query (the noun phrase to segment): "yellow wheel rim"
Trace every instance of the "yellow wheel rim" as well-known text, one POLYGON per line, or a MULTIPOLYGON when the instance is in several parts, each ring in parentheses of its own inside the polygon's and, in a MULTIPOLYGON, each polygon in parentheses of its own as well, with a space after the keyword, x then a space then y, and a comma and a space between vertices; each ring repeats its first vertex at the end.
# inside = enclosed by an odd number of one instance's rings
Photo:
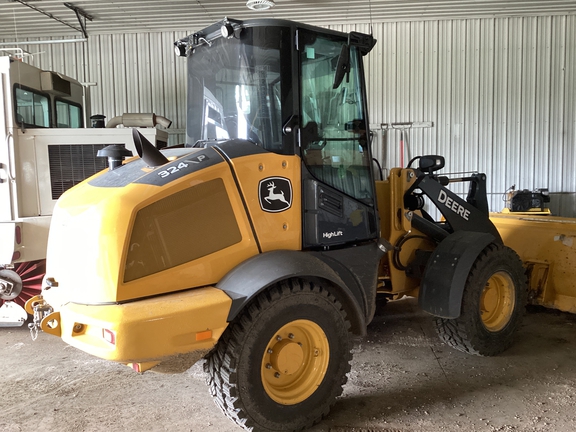
POLYGON ((261 372, 261 377, 264 388, 269 397, 279 404, 290 405, 299 403, 311 396, 321 383, 326 373, 329 361, 329 344, 325 334, 321 327, 309 320, 295 320, 280 328, 269 341, 262 359, 261 372))
POLYGON ((510 276, 508 273, 500 271, 493 274, 487 282, 481 296, 480 312, 482 321, 488 331, 495 332, 502 330, 509 322, 515 306, 514 285, 510 276))

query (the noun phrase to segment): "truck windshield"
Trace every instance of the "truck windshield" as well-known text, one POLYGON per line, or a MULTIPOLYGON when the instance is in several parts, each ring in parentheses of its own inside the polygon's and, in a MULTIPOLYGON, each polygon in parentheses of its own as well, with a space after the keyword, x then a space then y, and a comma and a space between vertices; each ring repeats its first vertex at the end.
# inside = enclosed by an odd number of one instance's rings
POLYGON ((219 38, 209 43, 196 47, 188 59, 188 83, 187 146, 206 145, 208 141, 238 138, 249 140, 271 151, 284 153, 282 143, 282 107, 285 96, 283 92, 281 74, 290 72, 290 56, 282 53, 281 46, 289 29, 274 27, 257 27, 243 29, 241 33, 229 39, 219 38))

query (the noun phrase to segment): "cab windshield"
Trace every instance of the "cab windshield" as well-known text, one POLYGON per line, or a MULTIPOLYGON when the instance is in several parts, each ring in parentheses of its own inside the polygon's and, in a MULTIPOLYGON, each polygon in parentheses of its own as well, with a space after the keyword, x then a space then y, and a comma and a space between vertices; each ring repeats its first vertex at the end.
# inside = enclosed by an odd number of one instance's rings
POLYGON ((220 38, 196 47, 188 59, 188 83, 187 146, 203 146, 212 141, 237 138, 249 140, 268 150, 280 153, 287 153, 290 149, 285 149, 282 141, 283 107, 286 103, 288 93, 282 86, 282 74, 290 74, 290 49, 282 49, 282 44, 288 41, 289 29, 274 27, 244 28, 240 34, 229 39, 220 38))

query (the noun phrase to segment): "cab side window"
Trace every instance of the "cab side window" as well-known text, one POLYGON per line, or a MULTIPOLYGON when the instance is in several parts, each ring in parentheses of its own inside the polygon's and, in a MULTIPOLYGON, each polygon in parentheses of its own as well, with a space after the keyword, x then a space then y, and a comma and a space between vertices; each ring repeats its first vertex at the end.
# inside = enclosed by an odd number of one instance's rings
POLYGON ((83 127, 83 123, 82 112, 81 107, 77 104, 72 103, 64 100, 57 99, 55 102, 56 114, 56 126, 59 128, 79 128, 83 127))
POLYGON ((48 96, 42 94, 22 87, 15 87, 15 117, 16 123, 21 124, 23 123, 26 127, 41 127, 46 128, 50 127, 50 109, 48 96))

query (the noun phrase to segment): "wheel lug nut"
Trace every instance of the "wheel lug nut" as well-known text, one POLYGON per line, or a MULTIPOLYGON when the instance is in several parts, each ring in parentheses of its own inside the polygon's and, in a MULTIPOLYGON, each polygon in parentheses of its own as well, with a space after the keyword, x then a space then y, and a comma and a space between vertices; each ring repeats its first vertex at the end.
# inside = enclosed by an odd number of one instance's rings
POLYGON ((273 352, 273 350, 269 348, 267 351, 268 354, 272 354, 273 352))
POLYGON ((282 338, 279 334, 276 338, 277 341, 281 341, 282 339, 282 338))
POLYGON ((294 339, 294 334, 291 333, 287 336, 291 339, 294 339))
POLYGON ((280 378, 280 373, 277 372, 274 374, 275 378, 280 378))
POLYGON ((267 363, 265 367, 268 369, 271 369, 272 367, 272 365, 268 363, 267 363))

